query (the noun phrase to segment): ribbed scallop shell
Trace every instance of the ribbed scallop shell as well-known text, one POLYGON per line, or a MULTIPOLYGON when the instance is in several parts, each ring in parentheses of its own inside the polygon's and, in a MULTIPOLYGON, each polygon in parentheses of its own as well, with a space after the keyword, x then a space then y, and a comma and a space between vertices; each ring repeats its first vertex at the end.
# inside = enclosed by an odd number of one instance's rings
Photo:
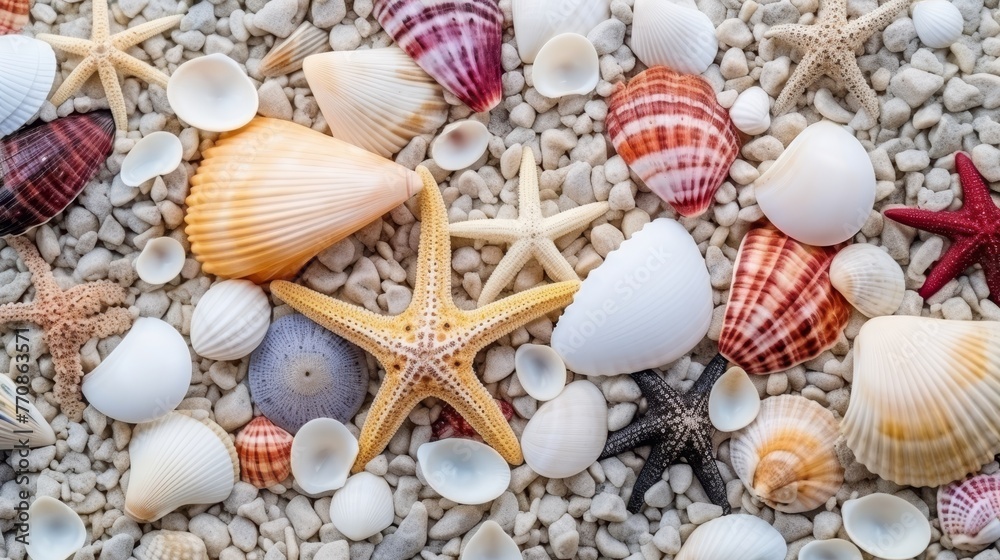
POLYGON ((0 136, 4 136, 18 129, 36 114, 46 99, 54 81, 56 66, 56 58, 52 49, 46 42, 19 35, 0 36, 0 66, 4 71, 4 78, 0 83, 0 136))
POLYGON ((948 0, 920 0, 913 5, 913 23, 920 41, 927 46, 934 48, 945 48, 949 47, 963 34, 965 22, 962 14, 957 7, 948 0))
POLYGON ((186 232, 193 252, 207 273, 227 278, 248 278, 257 283, 293 276, 317 253, 358 230, 408 199, 422 188, 421 178, 412 171, 360 148, 288 121, 258 117, 242 129, 223 135, 214 147, 205 151, 203 160, 191 182, 191 194, 187 199, 186 232))
POLYGON ((995 474, 991 475, 981 474, 962 481, 949 484, 938 489, 937 500, 937 509, 942 531, 947 535, 955 547, 965 551, 977 552, 1000 540, 1000 475, 995 474))
POLYGON ((728 560, 732 559, 749 560, 784 560, 787 550, 784 538, 777 530, 764 520, 750 515, 735 514, 714 519, 699 526, 688 538, 674 560, 728 560))
POLYGON ((212 286, 199 300, 192 315, 190 339, 195 352, 204 357, 215 360, 231 360, 240 359, 250 354, 264 338, 270 323, 271 311, 269 299, 260 287, 247 280, 225 280, 212 286))
POLYGON ((17 33, 29 22, 29 15, 31 0, 0 0, 0 35, 17 33))
POLYGON ((897 484, 915 486, 937 486, 961 479, 992 460, 1000 450, 1000 322, 986 321, 969 322, 905 316, 876 317, 865 323, 855 340, 853 380, 850 403, 842 424, 847 444, 860 462, 872 472, 897 484))
POLYGON ((259 488, 266 488, 279 484, 287 478, 291 472, 291 452, 293 436, 273 423, 265 417, 261 416, 254 419, 236 436, 235 445, 240 461, 241 479, 259 488))
POLYGON ((306 78, 333 136, 386 157, 392 157, 417 136, 434 132, 446 121, 449 109, 440 86, 436 83, 400 49, 395 46, 377 49, 333 52, 308 57, 303 65, 306 78))
POLYGON ((730 118, 737 129, 751 136, 762 134, 770 128, 770 99, 768 95, 762 88, 755 86, 741 92, 729 110, 730 118))
POLYGON ((503 30, 503 15, 495 0, 375 0, 374 14, 384 29, 413 60, 441 85, 455 95, 475 112, 489 111, 500 102, 502 95, 502 83, 501 46, 503 30))
POLYGON ((786 513, 799 513, 809 511, 821 506, 840 489, 843 483, 843 469, 833 447, 839 437, 839 425, 833 414, 818 403, 800 396, 782 395, 763 400, 760 412, 754 422, 736 434, 730 442, 730 452, 733 468, 748 490, 771 507, 786 513))
POLYGON ((31 401, 22 396, 18 396, 18 388, 10 377, 0 374, 0 450, 12 450, 22 439, 27 439, 29 448, 41 447, 56 444, 56 437, 54 431, 44 417, 31 401))
POLYGON ((830 278, 832 284, 855 308, 868 317, 891 315, 900 307, 905 294, 905 280, 903 270, 885 250, 870 244, 857 244, 846 247, 838 253, 831 263, 830 278))
POLYGON ((293 73, 303 67, 303 62, 308 56, 329 51, 331 47, 329 41, 329 33, 306 21, 301 24, 290 36, 279 44, 273 47, 261 61, 258 71, 264 77, 274 77, 293 73))
POLYGON ((335 493, 330 505, 330 519, 338 531, 352 540, 359 541, 364 540, 382 531, 392 524, 394 517, 394 511, 392 491, 384 479, 367 472, 361 472, 350 477, 342 488, 335 493))
POLYGON ((640 73, 625 86, 620 85, 611 100, 607 117, 608 132, 617 151, 649 188, 685 216, 698 216, 707 210, 739 152, 740 140, 726 110, 718 104, 714 90, 708 82, 699 76, 683 75, 663 66, 657 66, 640 73))
POLYGON ((203 540, 194 534, 184 532, 164 530, 144 536, 141 544, 136 550, 134 555, 139 560, 209 560, 206 546, 203 540))
POLYGON ((829 278, 830 263, 836 254, 837 247, 818 248, 802 244, 786 236, 771 226, 751 230, 742 241, 736 260, 732 285, 719 341, 720 352, 728 359, 752 374, 764 374, 782 371, 813 358, 835 344, 850 316, 850 308, 847 302, 833 287, 829 278))
POLYGON ((662 65, 685 74, 701 74, 713 63, 718 51, 718 42, 715 32, 715 26, 705 14, 698 10, 693 1, 675 0, 635 0, 633 11, 633 21, 630 48, 647 67, 662 65))
POLYGON ((553 0, 549 1, 529 0, 512 0, 511 6, 514 31, 520 57, 525 64, 532 64, 543 45, 557 35, 564 33, 576 33, 586 36, 596 26, 611 17, 610 0, 553 0))

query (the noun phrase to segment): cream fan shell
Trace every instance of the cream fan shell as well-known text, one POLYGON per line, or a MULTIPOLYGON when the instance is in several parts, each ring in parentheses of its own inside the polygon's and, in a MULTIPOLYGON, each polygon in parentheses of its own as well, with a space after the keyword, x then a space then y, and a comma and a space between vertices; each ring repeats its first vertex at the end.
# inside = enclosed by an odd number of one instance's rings
POLYGON ((132 187, 137 187, 143 183, 156 177, 171 173, 180 165, 183 153, 183 147, 178 137, 171 133, 163 131, 157 131, 146 136, 136 143, 122 162, 120 174, 123 184, 132 187))
POLYGON ((201 356, 214 360, 237 360, 249 355, 263 340, 270 324, 271 310, 269 299, 260 287, 248 280, 225 280, 212 286, 198 301, 192 316, 190 337, 193 349, 201 356))
POLYGON ((843 525, 848 535, 854 543, 870 554, 888 560, 901 560, 913 558, 925 551, 930 542, 931 534, 930 524, 917 507, 897 496, 881 493, 875 493, 861 498, 846 501, 842 507, 843 525))
POLYGON ((358 441, 342 423, 332 418, 317 418, 308 422, 296 432, 291 448, 291 468, 297 484, 306 492, 313 495, 339 489, 345 485, 359 450, 358 441))
POLYGON ((530 344, 522 344, 515 353, 515 368, 518 380, 521 385, 530 396, 540 401, 548 401, 558 396, 566 384, 566 367, 558 353, 549 346, 530 344))
POLYGON ((511 4, 514 30, 519 53, 523 62, 527 64, 534 63, 538 53, 550 39, 562 33, 577 33, 585 36, 600 23, 610 18, 610 0, 556 0, 550 1, 528 0, 512 0, 511 4))
POLYGON ((756 388, 750 380, 747 372, 738 366, 730 369, 718 379, 711 389, 709 400, 709 416, 712 423, 718 430, 725 432, 733 432, 749 425, 757 416, 761 407, 761 400, 756 388))
POLYGON ((801 548, 798 556, 798 560, 863 560, 862 554, 856 545, 850 542, 842 539, 829 539, 812 541, 801 548))
POLYGON ((209 560, 206 546, 203 540, 197 536, 188 532, 170 531, 165 530, 147 534, 142 537, 140 546, 135 549, 134 556, 139 560, 209 560))
POLYGON ((498 523, 492 520, 486 520, 476 531, 469 540, 461 554, 460 560, 521 560, 522 555, 516 543, 503 529, 498 523))
POLYGON ((171 107, 180 119, 194 127, 209 132, 223 132, 235 130, 249 123, 257 112, 259 101, 256 89, 243 69, 232 58, 220 53, 216 53, 191 59, 178 67, 171 75, 167 85, 167 96, 171 107))
POLYGON ((358 541, 364 540, 380 532, 391 525, 394 519, 394 509, 392 492, 387 482, 382 478, 367 472, 361 472, 350 477, 344 487, 335 493, 330 505, 330 518, 336 529, 351 540, 358 541))
POLYGON ((33 501, 27 512, 29 524, 29 538, 25 548, 29 556, 34 560, 65 560, 71 557, 84 546, 87 538, 86 526, 80 516, 64 503, 48 496, 40 496, 33 501))
POLYGON ((762 519, 749 515, 735 514, 714 519, 699 526, 692 532, 674 560, 727 560, 731 559, 748 560, 784 560, 787 550, 784 538, 776 529, 762 519))
POLYGON ((486 151, 491 135, 485 125, 477 121, 470 120, 449 124, 434 141, 431 146, 431 156, 436 164, 444 170, 453 171, 463 169, 472 165, 481 158, 486 151))
POLYGON ((304 21, 288 38, 272 48, 261 61, 258 71, 264 77, 274 77, 289 74, 301 69, 306 57, 331 50, 328 32, 315 26, 308 21, 304 21))
POLYGON ((920 41, 927 46, 934 48, 946 48, 951 46, 963 33, 965 22, 962 14, 957 7, 948 0, 920 0, 913 5, 913 23, 920 41))
POLYGON ((692 0, 635 0, 633 11, 633 21, 630 47, 637 57, 649 67, 663 65, 685 74, 702 74, 713 62, 719 50, 714 23, 697 8, 692 0))
POLYGON ((607 439, 607 404, 601 391, 590 381, 577 381, 568 385, 557 398, 542 405, 531 418, 522 433, 521 444, 525 461, 536 473, 549 478, 566 478, 584 471, 599 458, 607 439))
POLYGON ((24 396, 26 384, 20 393, 17 386, 12 379, 0 373, 0 450, 11 450, 23 440, 27 438, 30 449, 56 444, 56 437, 54 431, 39 410, 28 400, 24 396))
POLYGON ((905 281, 904 274, 898 263, 884 250, 869 244, 854 244, 843 249, 834 257, 830 267, 830 280, 834 287, 860 312, 869 317, 874 317, 894 314, 902 303, 905 293, 905 281))
POLYGON ((730 118, 735 126, 741 131, 752 136, 764 133, 770 126, 770 99, 768 95, 762 88, 755 86, 741 92, 729 110, 730 118))
POLYGON ((135 261, 134 266, 139 277, 145 282, 156 285, 169 282, 179 275, 185 263, 186 257, 186 251, 179 241, 171 237, 158 237, 147 241, 142 251, 135 261))
POLYGON ((556 99, 564 96, 588 94, 596 88, 600 77, 600 64, 597 51, 592 42, 582 35, 575 33, 565 33, 556 36, 549 40, 538 53, 532 70, 533 84, 538 93, 549 98, 556 99))
POLYGON ((424 478, 431 487, 445 498, 460 504, 477 505, 492 501, 501 495, 509 487, 511 475, 510 467, 499 453, 487 445, 476 441, 458 438, 449 438, 421 444, 417 450, 418 463, 424 478))
POLYGON ((25 36, 15 34, 0 36, 0 66, 4 71, 4 78, 0 84, 0 137, 8 135, 22 126, 36 114, 46 99, 54 81, 56 66, 55 53, 47 43, 25 36))

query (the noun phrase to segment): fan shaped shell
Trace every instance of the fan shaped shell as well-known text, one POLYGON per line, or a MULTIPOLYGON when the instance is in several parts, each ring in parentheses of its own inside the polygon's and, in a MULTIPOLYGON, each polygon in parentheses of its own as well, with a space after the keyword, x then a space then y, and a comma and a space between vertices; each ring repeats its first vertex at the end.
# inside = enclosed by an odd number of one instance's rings
POLYGON ((19 32, 29 21, 30 0, 0 0, 0 35, 10 34, 19 32))
POLYGON ((913 4, 913 23, 920 41, 927 46, 934 48, 946 48, 951 46, 963 33, 965 23, 963 15, 957 7, 948 0, 922 0, 913 4))
MULTIPOLYGON (((56 58, 52 49, 46 42, 19 35, 0 36, 0 68, 4 68, 4 79, 0 85, 0 137, 9 134, 22 126, 36 114, 46 99, 54 81, 56 66, 56 58)), ((0 0, 0 31, 4 26, 5 8, 21 3, 8 0, 0 0)), ((25 10, 28 2, 24 1, 25 10)))
POLYGON ((265 417, 261 416, 254 419, 236 436, 235 445, 238 454, 242 480, 251 484, 258 488, 266 488, 279 484, 287 478, 291 472, 291 453, 293 436, 273 423, 265 417))
POLYGON ((134 555, 138 560, 209 560, 206 546, 203 540, 194 534, 184 532, 164 530, 146 534, 142 538, 140 546, 136 548, 134 555))
POLYGON ((903 270, 886 251, 870 244, 856 244, 845 248, 838 253, 831 263, 830 278, 832 284, 855 308, 868 317, 875 317, 894 314, 902 303, 905 293, 905 280, 903 270))
POLYGON ((26 399, 23 394, 19 394, 17 384, 9 377, 0 373, 0 450, 11 450, 23 440, 27 439, 29 448, 42 447, 55 444, 56 438, 54 431, 33 403, 26 399))
POLYGON ((607 439, 607 404, 601 391, 590 381, 577 381, 568 385, 558 397, 542 405, 531 418, 523 431, 521 443, 525 461, 536 473, 549 478, 567 478, 585 470, 599 458, 607 439))
POLYGON ((292 73, 301 69, 306 58, 312 55, 330 51, 329 33, 315 26, 308 21, 304 21, 289 37, 271 49, 261 61, 258 71, 264 77, 275 77, 292 73))
POLYGON ((244 358, 257 348, 266 335, 270 322, 271 311, 269 299, 260 287, 248 280, 225 280, 212 286, 198 301, 192 316, 190 337, 195 352, 204 357, 215 360, 232 360, 244 358))
POLYGON ((342 488, 335 493, 330 505, 330 518, 337 530, 352 540, 359 541, 364 540, 380 532, 392 524, 394 517, 394 510, 392 492, 388 484, 384 479, 367 472, 361 472, 350 477, 342 488))
POLYGON ((600 23, 610 18, 610 0, 564 0, 543 2, 536 0, 512 0, 511 6, 514 30, 519 53, 523 63, 532 64, 539 51, 551 38, 563 33, 577 33, 585 36, 600 23))
POLYGON ((674 560, 699 560, 740 558, 742 560, 784 560, 787 550, 784 538, 776 529, 762 519, 750 515, 736 514, 717 518, 700 525, 688 538, 674 560))
POLYGON ((962 550, 977 552, 1000 540, 1000 475, 981 474, 939 488, 937 496, 937 509, 942 531, 949 537, 953 546, 962 550))
POLYGON ((707 16, 697 9, 693 1, 673 0, 635 0, 633 11, 633 22, 630 48, 645 65, 652 67, 662 65, 685 74, 701 74, 713 63, 718 51, 718 41, 716 37, 715 26, 707 16))

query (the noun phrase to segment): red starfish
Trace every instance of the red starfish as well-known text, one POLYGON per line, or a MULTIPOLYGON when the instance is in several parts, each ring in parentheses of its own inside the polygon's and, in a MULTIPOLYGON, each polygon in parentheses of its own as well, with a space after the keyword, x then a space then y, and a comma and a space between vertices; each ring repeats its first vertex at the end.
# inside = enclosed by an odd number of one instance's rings
POLYGON ((955 211, 934 212, 910 208, 885 209, 884 216, 900 223, 949 238, 951 245, 929 274, 918 293, 926 299, 934 294, 950 281, 975 263, 981 263, 990 292, 990 299, 1000 303, 1000 208, 992 201, 990 188, 967 154, 959 152, 955 158, 964 194, 962 209, 955 211))

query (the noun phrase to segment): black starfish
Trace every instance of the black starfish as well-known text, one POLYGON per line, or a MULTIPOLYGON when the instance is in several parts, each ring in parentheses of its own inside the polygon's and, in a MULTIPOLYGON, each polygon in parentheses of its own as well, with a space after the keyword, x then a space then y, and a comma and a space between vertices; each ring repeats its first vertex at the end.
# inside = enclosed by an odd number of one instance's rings
POLYGON ((724 482, 714 458, 712 438, 716 430, 709 420, 708 403, 711 387, 727 369, 728 361, 719 354, 710 362, 689 392, 680 395, 656 372, 647 370, 631 374, 649 403, 646 414, 626 427, 610 435, 600 459, 607 458, 641 446, 652 445, 652 450, 634 485, 628 507, 629 512, 638 513, 643 506, 645 493, 660 479, 664 470, 681 458, 686 459, 712 502, 722 507, 725 515, 731 513, 724 482))

